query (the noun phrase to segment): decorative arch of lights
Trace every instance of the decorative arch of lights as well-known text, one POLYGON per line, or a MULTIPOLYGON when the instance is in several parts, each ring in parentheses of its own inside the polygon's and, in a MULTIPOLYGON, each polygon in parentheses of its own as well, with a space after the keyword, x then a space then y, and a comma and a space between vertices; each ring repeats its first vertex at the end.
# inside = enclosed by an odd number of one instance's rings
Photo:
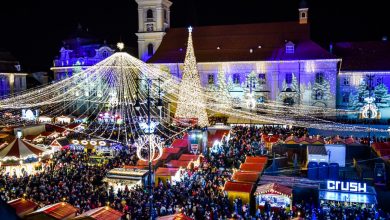
MULTIPOLYGON (((147 113, 146 101, 147 97, 145 81, 139 79, 160 79, 152 81, 151 90, 152 103, 154 107, 160 95, 163 102, 163 107, 159 109, 152 107, 151 111, 152 121, 159 121, 155 128, 155 133, 167 140, 185 131, 189 127, 180 127, 174 130, 170 126, 173 119, 168 115, 169 107, 167 103, 177 104, 180 79, 166 72, 154 65, 147 64, 125 52, 117 52, 99 63, 70 77, 58 82, 49 85, 28 90, 17 96, 9 96, 4 99, 0 100, 0 125, 13 125, 43 123, 49 123, 63 126, 55 120, 59 117, 66 117, 87 118, 84 129, 80 133, 93 137, 130 144, 146 133, 139 127, 138 122, 144 120, 147 113), (29 117, 21 120, 20 113, 27 109, 40 113, 33 118, 29 111, 29 117), (136 112, 133 108, 137 100, 141 100, 141 109, 136 112), (160 117, 161 111, 166 113, 164 117, 160 117), (43 122, 44 115, 47 120, 43 122), (159 93, 163 91, 163 96, 159 93)), ((352 126, 321 119, 317 116, 332 115, 341 110, 319 108, 311 106, 297 105, 290 107, 277 102, 257 103, 256 109, 261 109, 262 115, 253 110, 254 102, 249 105, 243 103, 237 109, 237 102, 234 106, 229 99, 220 99, 217 94, 204 92, 202 87, 190 89, 195 93, 199 92, 204 98, 208 112, 212 113, 218 113, 238 118, 272 124, 284 124, 294 126, 332 130, 356 130, 367 131, 366 127, 352 126)), ((190 103, 194 106, 198 103, 190 103)), ((154 144, 157 150, 158 145, 154 144)))

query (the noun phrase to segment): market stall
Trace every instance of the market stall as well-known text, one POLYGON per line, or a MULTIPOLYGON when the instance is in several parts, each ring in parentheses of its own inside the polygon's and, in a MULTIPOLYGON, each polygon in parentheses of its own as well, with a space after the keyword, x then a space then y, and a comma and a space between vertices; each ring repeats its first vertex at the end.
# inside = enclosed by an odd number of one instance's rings
POLYGON ((254 183, 255 184, 259 180, 260 174, 259 172, 249 172, 241 171, 237 171, 233 173, 232 179, 233 181, 238 182, 254 183))
POLYGON ((52 123, 53 122, 53 118, 48 116, 39 116, 38 119, 39 122, 42 123, 52 123))
POLYGON ((178 168, 191 169, 193 166, 193 162, 191 161, 172 160, 165 164, 169 168, 178 168))
POLYGON ((63 116, 59 116, 55 118, 55 122, 61 124, 68 124, 74 121, 74 117, 72 116, 67 116, 61 115, 63 116))
POLYGON ((19 138, 15 138, 14 140, 9 143, 5 148, 0 149, 0 168, 4 169, 4 173, 8 173, 11 175, 15 174, 20 177, 25 171, 28 174, 33 174, 42 170, 41 167, 41 160, 49 157, 52 153, 52 151, 27 142, 19 138))
POLYGON ((75 217, 78 210, 78 209, 69 204, 65 202, 59 202, 61 203, 57 203, 50 205, 46 206, 26 215, 24 218, 26 220, 62 220, 69 219, 75 217))
POLYGON ((252 183, 236 182, 229 181, 225 183, 224 187, 224 191, 227 192, 228 196, 230 202, 233 203, 234 200, 240 197, 244 205, 245 204, 249 204, 250 202, 253 189, 253 185, 252 183))
POLYGON ((256 202, 256 206, 263 210, 264 207, 266 202, 268 202, 273 210, 277 210, 283 208, 291 208, 292 200, 292 189, 288 187, 275 183, 268 183, 270 184, 266 184, 258 186, 255 192, 256 202))
POLYGON ((161 180, 163 184, 166 185, 168 181, 171 185, 174 185, 181 180, 182 173, 184 172, 184 169, 178 168, 168 168, 160 167, 156 170, 155 175, 155 184, 157 187, 161 180))
POLYGON ((182 154, 179 159, 181 161, 192 161, 194 166, 194 168, 195 168, 199 167, 203 156, 201 155, 186 154, 182 154))
POLYGON ((265 167, 265 164, 259 163, 244 163, 240 165, 240 170, 243 171, 257 172, 262 173, 265 167))
POLYGON ((123 191, 126 187, 129 189, 131 189, 137 186, 141 186, 146 184, 147 180, 148 170, 144 169, 132 168, 115 168, 107 172, 106 177, 102 180, 107 183, 109 187, 113 187, 114 191, 114 192, 118 192, 119 189, 123 191))
POLYGON ((21 218, 22 218, 26 215, 34 211, 35 211, 38 206, 38 204, 30 200, 22 198, 20 198, 7 202, 15 211, 17 215, 21 218))
POLYGON ((245 163, 256 163, 267 164, 268 160, 268 158, 263 156, 246 156, 245 163))

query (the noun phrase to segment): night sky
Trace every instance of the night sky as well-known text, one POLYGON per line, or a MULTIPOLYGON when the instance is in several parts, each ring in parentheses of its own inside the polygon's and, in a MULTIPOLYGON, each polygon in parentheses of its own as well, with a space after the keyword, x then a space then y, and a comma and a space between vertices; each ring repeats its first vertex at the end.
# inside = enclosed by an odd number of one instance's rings
MULTIPOLYGON (((20 60, 24 71, 30 72, 35 71, 49 71, 53 58, 58 55, 63 40, 75 31, 79 23, 93 35, 100 39, 105 40, 114 45, 120 38, 129 46, 135 48, 137 43, 135 33, 138 29, 137 12, 137 6, 134 0, 68 0, 64 1, 54 0, 0 0, 0 47, 10 51, 16 58, 20 60)), ((368 1, 322 0, 308 0, 309 8, 309 19, 311 23, 312 38, 324 46, 330 42, 368 40, 379 40, 384 36, 390 36, 390 20, 385 1, 374 0, 368 1)), ((171 15, 171 27, 182 27, 190 25, 197 26, 264 22, 281 21, 293 21, 298 19, 298 10, 299 0, 237 0, 233 1, 221 0, 172 0, 171 15)))

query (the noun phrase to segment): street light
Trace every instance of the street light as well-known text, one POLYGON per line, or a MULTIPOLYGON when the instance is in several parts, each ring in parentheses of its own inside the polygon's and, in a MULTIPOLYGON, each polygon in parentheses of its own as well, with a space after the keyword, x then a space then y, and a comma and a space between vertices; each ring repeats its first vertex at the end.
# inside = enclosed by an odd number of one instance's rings
MULTIPOLYGON (((148 197, 149 203, 149 211, 150 219, 153 220, 153 197, 152 174, 152 162, 159 159, 162 155, 162 145, 161 138, 153 133, 157 123, 151 121, 150 111, 151 103, 150 92, 152 81, 151 79, 146 79, 147 83, 147 124, 143 121, 139 123, 141 129, 143 129, 145 135, 141 136, 137 141, 136 139, 137 155, 140 160, 147 161, 148 163, 148 191, 149 199, 148 197), (145 149, 148 149, 148 156, 144 157, 141 152, 145 149)), ((140 101, 138 97, 138 90, 137 92, 137 99, 134 107, 137 112, 141 109, 140 101)), ((157 104, 157 108, 162 107, 162 100, 161 105, 157 104)), ((141 80, 146 80, 144 79, 138 79, 141 80)))

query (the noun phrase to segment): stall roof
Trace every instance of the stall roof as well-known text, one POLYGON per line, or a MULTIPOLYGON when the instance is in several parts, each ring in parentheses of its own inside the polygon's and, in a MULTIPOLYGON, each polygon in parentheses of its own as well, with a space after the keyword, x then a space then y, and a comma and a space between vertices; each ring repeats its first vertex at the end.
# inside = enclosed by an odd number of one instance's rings
POLYGON ((181 213, 179 214, 170 215, 166 216, 159 217, 156 219, 161 220, 193 220, 193 219, 181 213))
POLYGON ((255 156, 246 156, 245 164, 246 163, 261 163, 266 164, 268 160, 268 158, 267 157, 255 156))
POLYGON ((165 153, 172 153, 176 154, 180 152, 181 149, 179 148, 164 148, 163 151, 165 153))
POLYGON ((31 213, 26 216, 32 216, 42 214, 47 215, 53 218, 54 219, 64 219, 71 215, 76 213, 77 211, 77 209, 71 205, 65 202, 59 202, 61 203, 57 203, 50 205, 46 206, 31 213))
POLYGON ((257 163, 243 163, 242 165, 241 163, 240 170, 243 171, 247 171, 258 172, 262 172, 265 166, 265 164, 257 163))
POLYGON ((290 197, 292 196, 292 189, 288 187, 275 183, 268 183, 270 184, 266 184, 258 186, 255 193, 256 195, 261 194, 281 194, 290 197))
POLYGON ((180 147, 178 148, 184 147, 188 147, 188 139, 175 139, 171 145, 171 147, 177 147, 175 148, 180 147))
POLYGON ((174 160, 169 161, 166 165, 167 167, 172 168, 178 168, 183 167, 181 168, 186 168, 191 164, 189 163, 193 163, 190 161, 174 160))
POLYGON ((324 145, 309 145, 311 146, 307 146, 308 150, 308 154, 315 155, 327 155, 327 153, 326 149, 324 145))
POLYGON ((21 198, 19 198, 8 202, 9 205, 15 209, 17 215, 22 214, 30 210, 32 210, 38 207, 38 204, 30 200, 21 198))
POLYGON ((156 170, 155 175, 164 176, 174 176, 179 170, 179 168, 168 168, 160 167, 156 170))
POLYGON ((243 182, 256 183, 260 176, 260 173, 258 172, 248 172, 238 171, 234 173, 232 177, 232 180, 239 182, 243 182))
POLYGON ((179 159, 179 160, 184 161, 195 161, 199 160, 200 156, 201 155, 186 154, 182 154, 179 159))
POLYGON ((224 191, 236 192, 240 192, 251 193, 253 189, 253 184, 249 183, 237 182, 233 182, 229 181, 225 183, 224 187, 224 191))
POLYGON ((85 220, 87 219, 96 220, 116 220, 121 218, 124 214, 121 212, 115 210, 107 206, 105 207, 101 207, 90 210, 72 219, 77 220, 81 220, 81 219, 85 220))

